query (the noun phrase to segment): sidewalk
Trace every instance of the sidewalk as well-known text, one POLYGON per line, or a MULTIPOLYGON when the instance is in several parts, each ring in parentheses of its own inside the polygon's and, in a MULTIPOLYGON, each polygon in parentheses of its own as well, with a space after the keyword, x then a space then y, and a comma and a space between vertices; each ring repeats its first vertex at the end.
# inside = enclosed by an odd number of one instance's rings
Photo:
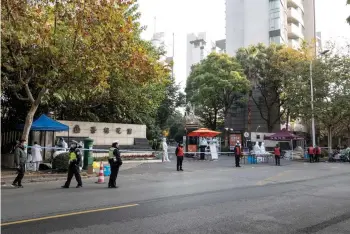
MULTIPOLYGON (((67 176, 67 173, 53 173, 50 171, 46 172, 26 172, 24 177, 23 179, 23 183, 46 182, 64 180, 66 180, 67 176)), ((17 175, 16 171, 12 169, 3 169, 5 170, 1 170, 1 185, 10 185, 13 181, 17 175)), ((143 164, 153 163, 157 162, 161 162, 161 160, 154 160, 132 161, 125 161, 127 160, 123 161, 123 165, 121 166, 120 171, 123 171, 138 167, 139 166, 143 164)), ((98 176, 98 172, 88 175, 85 170, 81 174, 82 178, 85 179, 90 178, 94 178, 98 176)), ((108 162, 103 162, 103 165, 108 165, 108 162)))

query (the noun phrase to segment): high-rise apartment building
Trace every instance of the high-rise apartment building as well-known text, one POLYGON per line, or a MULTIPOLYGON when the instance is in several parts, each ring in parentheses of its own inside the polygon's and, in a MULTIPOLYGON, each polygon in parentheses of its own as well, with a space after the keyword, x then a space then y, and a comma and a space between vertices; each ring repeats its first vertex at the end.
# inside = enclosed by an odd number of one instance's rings
MULTIPOLYGON (((285 44, 297 49, 303 40, 310 42, 316 42, 320 47, 320 34, 316 38, 315 27, 315 0, 226 0, 226 51, 229 55, 233 56, 239 48, 260 43, 267 45, 271 43, 285 44)), ((232 108, 229 115, 226 117, 225 122, 226 127, 232 128, 237 131, 257 131, 266 132, 268 131, 266 122, 259 111, 266 112, 263 102, 259 103, 260 110, 251 100, 246 106, 242 107, 238 106, 232 108)), ((270 114, 272 119, 277 119, 280 110, 277 106, 270 114)), ((262 101, 261 94, 257 90, 253 90, 252 94, 258 102, 262 101)), ((280 121, 274 121, 272 131, 277 131, 281 128, 280 121)))
POLYGON ((315 30, 315 7, 314 0, 226 0, 226 50, 229 55, 234 55, 239 48, 259 43, 263 43, 267 45, 271 43, 287 44, 295 49, 300 46, 301 40, 305 40, 309 42, 316 39, 315 30))
POLYGON ((199 32, 198 34, 192 33, 187 34, 187 38, 186 45, 187 43, 186 73, 186 77, 190 76, 192 66, 200 62, 201 60, 206 58, 209 53, 214 52, 221 53, 225 52, 225 40, 217 40, 219 41, 211 40, 210 38, 206 32, 199 32))

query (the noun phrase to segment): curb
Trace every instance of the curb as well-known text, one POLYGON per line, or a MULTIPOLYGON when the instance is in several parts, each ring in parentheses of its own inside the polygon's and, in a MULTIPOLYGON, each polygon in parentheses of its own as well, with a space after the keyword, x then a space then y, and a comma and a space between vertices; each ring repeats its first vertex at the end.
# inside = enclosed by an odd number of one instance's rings
MULTIPOLYGON (((34 183, 44 182, 57 181, 66 180, 67 176, 62 176, 60 177, 53 177, 55 178, 44 177, 28 178, 24 177, 23 184, 27 184, 34 183)), ((1 181, 1 186, 4 186, 11 185, 14 178, 10 179, 12 180, 1 181)), ((92 177, 94 176, 81 176, 82 179, 87 179, 92 177)))

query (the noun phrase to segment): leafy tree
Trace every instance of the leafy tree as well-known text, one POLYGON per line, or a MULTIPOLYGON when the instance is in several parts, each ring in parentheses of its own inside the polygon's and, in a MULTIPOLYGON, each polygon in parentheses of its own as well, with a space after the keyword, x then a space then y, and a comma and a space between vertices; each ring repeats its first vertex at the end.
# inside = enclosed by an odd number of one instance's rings
POLYGON ((284 111, 285 117, 287 123, 286 125, 288 129, 288 121, 290 116, 292 120, 300 117, 301 109, 305 104, 309 105, 309 100, 304 98, 310 93, 309 78, 309 66, 310 62, 308 56, 308 52, 309 48, 306 44, 302 49, 298 50, 293 49, 289 47, 284 47, 275 54, 271 59, 271 63, 276 77, 280 78, 281 92, 279 98, 281 103, 281 107, 284 111))
POLYGON ((164 100, 161 103, 157 111, 157 115, 156 122, 160 129, 164 130, 168 127, 167 124, 168 119, 174 115, 175 113, 176 108, 181 107, 185 104, 184 95, 180 90, 180 86, 175 84, 175 80, 171 77, 170 76, 168 84, 166 85, 165 96, 164 100))
POLYGON ((334 51, 323 59, 319 59, 315 65, 314 69, 317 75, 315 75, 315 83, 321 83, 324 87, 322 94, 318 91, 314 104, 315 118, 328 133, 328 145, 331 151, 332 143, 332 137, 336 131, 336 128, 340 125, 342 129, 346 129, 350 124, 349 120, 350 112, 350 53, 334 53, 334 51))
MULTIPOLYGON (((136 101, 141 106, 143 101, 152 97, 152 91, 159 90, 168 73, 168 69, 162 64, 158 62, 159 56, 149 43, 140 39, 140 33, 143 29, 137 21, 139 15, 135 1, 83 1, 79 0, 55 1, 43 1, 5 0, 2 5, 2 61, 2 87, 9 87, 18 99, 29 103, 30 107, 26 116, 25 125, 22 137, 26 140, 35 114, 43 100, 53 101, 51 97, 73 103, 78 109, 67 109, 74 113, 82 113, 86 110, 102 104, 101 100, 108 95, 113 97, 109 99, 109 103, 117 99, 120 91, 120 85, 124 85, 128 91, 133 90, 131 98, 125 101, 124 110, 127 105, 136 101), (144 90, 148 90, 147 96, 142 96, 144 90), (83 104, 89 101, 97 105, 83 104)), ((120 117, 127 118, 133 116, 132 112, 125 114, 123 108, 119 108, 120 117)), ((2 99, 9 100, 9 95, 5 95, 2 99)), ((113 109, 113 105, 107 107, 113 109)), ((138 115, 135 119, 141 119, 138 115)))
POLYGON ((300 81, 304 79, 299 75, 304 75, 306 57, 302 52, 294 50, 285 46, 273 44, 267 47, 263 44, 259 44, 239 49, 236 56, 238 61, 242 64, 246 75, 253 85, 253 90, 250 96, 260 113, 261 118, 265 121, 268 131, 272 132, 275 125, 279 123, 282 117, 288 112, 288 114, 294 114, 296 110, 297 104, 300 100, 300 96, 295 95, 295 92, 300 89, 300 81))
POLYGON ((229 110, 234 104, 245 102, 244 96, 249 92, 250 84, 243 72, 242 68, 235 58, 231 57, 226 54, 211 53, 208 57, 193 67, 190 75, 187 80, 186 92, 188 101, 196 106, 197 113, 201 118, 203 123, 208 127, 212 129, 217 129, 218 120, 221 118, 225 118, 229 110))

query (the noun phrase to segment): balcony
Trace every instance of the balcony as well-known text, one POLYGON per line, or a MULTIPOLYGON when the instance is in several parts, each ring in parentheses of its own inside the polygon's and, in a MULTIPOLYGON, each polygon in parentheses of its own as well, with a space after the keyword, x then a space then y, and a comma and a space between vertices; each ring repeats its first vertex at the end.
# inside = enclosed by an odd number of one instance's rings
POLYGON ((304 39, 304 38, 301 27, 299 27, 299 26, 292 23, 290 24, 288 24, 288 38, 291 39, 304 39))
POLYGON ((304 23, 302 13, 293 8, 289 8, 288 11, 288 22, 297 23, 299 23, 304 26, 304 23))
POLYGON ((292 7, 296 8, 300 8, 304 13, 304 9, 302 0, 288 0, 287 4, 288 8, 292 7))
POLYGON ((288 42, 288 46, 294 49, 298 49, 300 48, 300 44, 299 40, 295 39, 289 39, 288 42))

